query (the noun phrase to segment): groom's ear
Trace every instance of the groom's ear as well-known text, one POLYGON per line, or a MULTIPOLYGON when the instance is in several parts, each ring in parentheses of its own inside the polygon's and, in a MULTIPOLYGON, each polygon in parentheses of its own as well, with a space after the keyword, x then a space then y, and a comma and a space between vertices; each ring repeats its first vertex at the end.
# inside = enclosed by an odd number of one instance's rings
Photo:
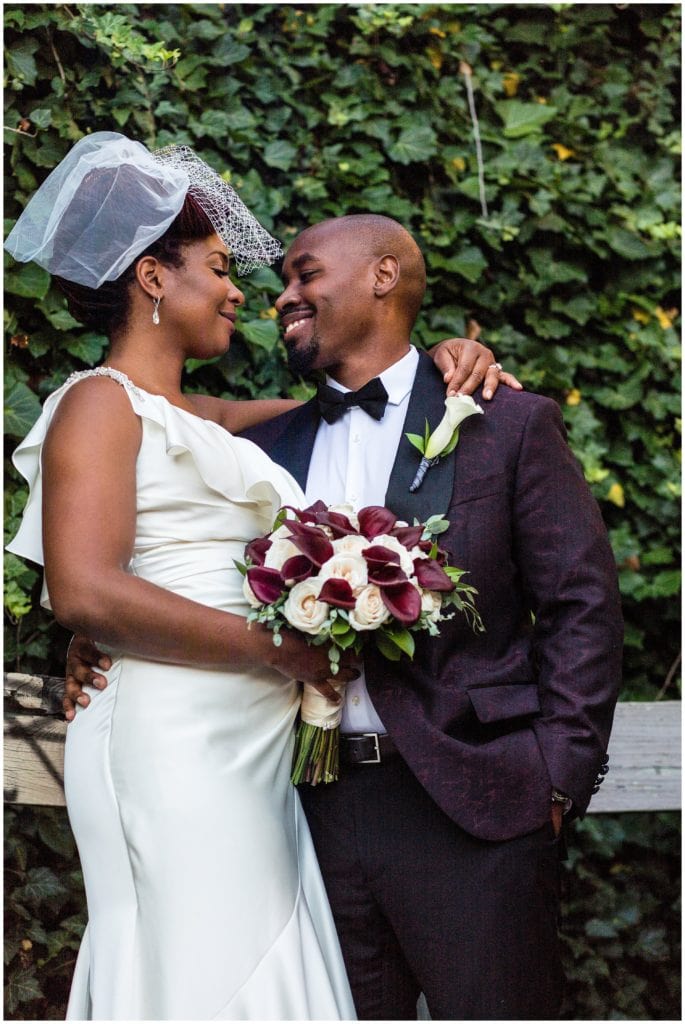
POLYGON ((399 281, 400 275, 400 266, 398 258, 394 255, 390 254, 386 254, 377 259, 374 269, 374 293, 377 297, 382 298, 391 292, 396 286, 399 281))

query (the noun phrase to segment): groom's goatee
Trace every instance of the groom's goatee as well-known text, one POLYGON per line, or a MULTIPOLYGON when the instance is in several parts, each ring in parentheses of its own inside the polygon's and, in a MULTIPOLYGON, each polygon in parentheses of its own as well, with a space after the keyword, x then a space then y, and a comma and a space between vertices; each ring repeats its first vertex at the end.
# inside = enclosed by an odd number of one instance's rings
POLYGON ((305 346, 299 347, 294 344, 289 346, 287 340, 285 342, 288 366, 291 372, 298 376, 305 377, 312 373, 319 354, 319 344, 317 338, 312 338, 305 346))

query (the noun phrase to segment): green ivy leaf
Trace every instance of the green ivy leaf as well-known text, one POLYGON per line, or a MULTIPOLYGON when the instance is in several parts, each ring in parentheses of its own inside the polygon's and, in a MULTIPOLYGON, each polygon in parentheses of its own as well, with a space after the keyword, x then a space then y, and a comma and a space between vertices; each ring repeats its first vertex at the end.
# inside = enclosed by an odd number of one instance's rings
POLYGON ((264 149, 262 154, 264 162, 269 166, 280 169, 284 171, 288 171, 292 165, 297 153, 297 149, 289 142, 284 140, 280 140, 269 143, 264 149))
POLYGON ((6 69, 10 76, 29 86, 35 85, 38 73, 36 61, 34 55, 39 46, 38 40, 29 38, 22 42, 9 46, 5 52, 6 69))
POLYGON ((47 294, 51 281, 49 273, 34 263, 16 264, 5 273, 5 289, 12 294, 28 298, 44 299, 47 294))
POLYGON ((85 363, 89 366, 93 366, 100 362, 104 351, 108 344, 108 340, 105 336, 92 332, 88 332, 81 335, 76 338, 72 338, 65 342, 65 348, 71 355, 85 363))
POLYGON ((504 134, 506 138, 519 138, 533 134, 540 133, 545 124, 556 116, 557 111, 555 107, 545 104, 523 102, 515 99, 511 99, 495 103, 495 109, 504 124, 504 134))
POLYGON ((427 160, 437 152, 437 137, 435 131, 428 125, 414 125, 402 130, 397 140, 388 150, 388 155, 392 160, 405 165, 415 162, 422 162, 427 160))
POLYGON ((11 385, 4 395, 4 432, 16 438, 23 438, 34 424, 41 412, 41 405, 35 393, 23 382, 19 381, 11 385))
POLYGON ((272 352, 278 343, 279 336, 280 336, 277 324, 272 320, 240 320, 238 328, 243 337, 252 344, 264 349, 268 352, 272 352))
POLYGON ((21 1004, 43 997, 43 993, 37 979, 33 972, 35 968, 31 967, 10 973, 5 988, 5 1004, 7 1012, 13 1015, 21 1004))

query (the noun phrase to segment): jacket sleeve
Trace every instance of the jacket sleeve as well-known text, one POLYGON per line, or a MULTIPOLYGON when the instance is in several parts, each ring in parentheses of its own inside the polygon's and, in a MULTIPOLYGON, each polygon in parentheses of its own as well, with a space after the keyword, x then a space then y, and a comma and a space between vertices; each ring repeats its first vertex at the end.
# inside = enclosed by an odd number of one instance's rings
POLYGON ((518 454, 513 512, 516 559, 534 618, 534 644, 542 714, 534 726, 553 786, 572 798, 575 812, 584 814, 599 777, 606 771, 606 750, 621 679, 623 628, 615 562, 599 509, 586 483, 580 467, 567 444, 563 419, 556 403, 543 398, 531 407, 518 454))

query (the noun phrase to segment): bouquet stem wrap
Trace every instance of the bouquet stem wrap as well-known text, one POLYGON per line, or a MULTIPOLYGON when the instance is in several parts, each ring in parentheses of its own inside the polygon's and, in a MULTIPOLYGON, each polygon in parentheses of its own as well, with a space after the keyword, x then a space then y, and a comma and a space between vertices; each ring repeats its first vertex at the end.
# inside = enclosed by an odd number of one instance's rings
POLYGON ((306 782, 314 786, 321 781, 325 783, 337 781, 339 773, 339 727, 342 715, 346 685, 342 682, 330 683, 342 699, 338 704, 334 704, 324 696, 311 684, 304 684, 300 716, 301 718, 296 737, 295 749, 293 761, 292 782, 296 784, 306 782))

